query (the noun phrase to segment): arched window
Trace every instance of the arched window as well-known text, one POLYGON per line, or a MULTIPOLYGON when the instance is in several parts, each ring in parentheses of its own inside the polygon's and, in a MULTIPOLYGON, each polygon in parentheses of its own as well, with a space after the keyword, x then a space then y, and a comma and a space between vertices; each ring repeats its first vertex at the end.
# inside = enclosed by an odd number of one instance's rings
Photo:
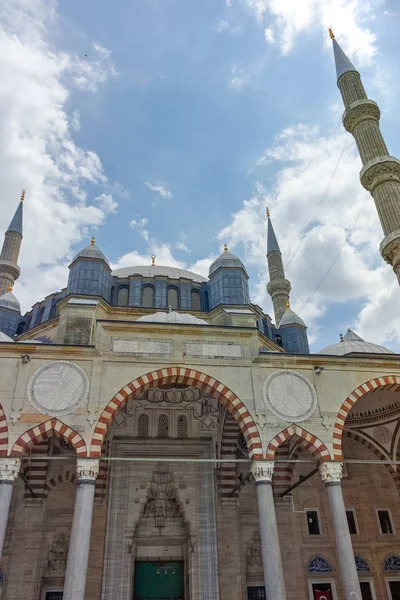
POLYGON ((200 311, 201 309, 201 300, 200 295, 198 291, 192 291, 191 294, 191 306, 192 310, 200 311))
POLYGON ((324 558, 320 556, 316 556, 316 557, 312 559, 309 563, 308 568, 308 573, 316 574, 327 573, 332 573, 333 569, 330 563, 324 558))
POLYGON ((179 307, 179 296, 178 289, 174 287, 168 287, 167 292, 167 305, 173 309, 178 309, 179 307))
POLYGON ((168 437, 169 433, 169 420, 168 415, 164 414, 160 414, 158 420, 158 437, 160 438, 164 438, 168 437))
POLYGON ((129 290, 127 286, 122 286, 118 289, 117 304, 119 306, 128 306, 129 290))
POLYGON ((384 571, 387 572, 400 572, 400 556, 394 555, 390 555, 384 562, 384 571))
POLYGON ((154 307, 154 290, 153 286, 149 285, 145 285, 143 288, 142 297, 142 306, 150 308, 154 307))
POLYGON ((356 568, 358 572, 370 572, 370 568, 368 562, 362 557, 358 555, 355 555, 355 560, 356 568))
POLYGON ((182 439, 187 438, 188 438, 188 425, 187 416, 185 415, 179 415, 177 421, 177 437, 182 439))
POLYGON ((140 438, 148 438, 149 436, 149 418, 147 414, 143 413, 139 415, 137 429, 137 436, 140 438))
POLYGON ((45 309, 44 305, 38 312, 36 318, 35 323, 35 327, 41 324, 43 320, 45 309))

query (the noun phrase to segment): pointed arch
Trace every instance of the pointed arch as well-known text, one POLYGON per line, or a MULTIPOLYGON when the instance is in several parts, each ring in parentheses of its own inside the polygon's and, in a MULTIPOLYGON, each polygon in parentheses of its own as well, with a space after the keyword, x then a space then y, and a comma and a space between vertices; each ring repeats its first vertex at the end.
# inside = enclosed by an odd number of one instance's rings
POLYGON ((80 434, 54 417, 49 420, 31 428, 22 434, 15 443, 11 451, 11 456, 16 457, 22 456, 32 446, 55 435, 68 442, 75 448, 78 457, 87 457, 87 448, 83 439, 80 434))
POLYGON ((294 435, 296 435, 304 440, 307 443, 303 445, 303 449, 309 450, 312 455, 323 462, 332 460, 329 452, 324 443, 320 441, 317 437, 295 424, 294 423, 279 433, 269 442, 266 453, 266 460, 274 461, 276 452, 280 445, 294 435))
POLYGON ((8 428, 6 416, 3 408, 0 403, 0 456, 7 456, 8 452, 8 428))
POLYGON ((350 411, 356 402, 363 396, 372 391, 381 390, 388 390, 398 392, 400 391, 400 376, 386 376, 372 379, 360 385, 346 398, 338 412, 335 423, 333 435, 333 443, 334 459, 340 461, 343 459, 342 442, 343 431, 346 419, 350 411))
POLYGON ((257 427, 249 411, 238 397, 224 384, 210 376, 196 370, 179 367, 171 367, 150 372, 137 378, 120 390, 111 400, 103 410, 97 422, 91 443, 90 452, 90 457, 99 457, 101 446, 105 438, 108 428, 117 412, 123 408, 129 400, 149 389, 157 386, 177 383, 192 386, 204 391, 219 401, 226 408, 236 421, 245 437, 249 452, 251 458, 262 459, 262 444, 257 427))

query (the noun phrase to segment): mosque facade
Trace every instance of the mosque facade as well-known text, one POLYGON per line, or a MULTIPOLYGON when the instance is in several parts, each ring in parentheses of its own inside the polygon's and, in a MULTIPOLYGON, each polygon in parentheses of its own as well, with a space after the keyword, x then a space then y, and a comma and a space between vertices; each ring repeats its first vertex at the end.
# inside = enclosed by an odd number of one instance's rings
MULTIPOLYGON (((20 274, 18 259, 22 240, 23 198, 5 235, 0 263, 0 600, 400 600, 400 368, 399 355, 362 339, 350 329, 340 340, 315 354, 310 353, 306 324, 290 305, 291 283, 286 279, 278 238, 267 214, 267 258, 270 277, 267 288, 273 303, 273 319, 250 300, 246 265, 226 248, 210 268, 208 278, 180 269, 152 264, 113 270, 94 240, 71 261, 66 288, 36 303, 24 316, 11 286, 20 274)), ((361 183, 373 196, 384 235, 380 250, 400 281, 400 162, 389 154, 379 129, 379 107, 367 97, 359 74, 332 35, 339 88, 345 105, 344 126, 354 136, 362 160, 361 183)))

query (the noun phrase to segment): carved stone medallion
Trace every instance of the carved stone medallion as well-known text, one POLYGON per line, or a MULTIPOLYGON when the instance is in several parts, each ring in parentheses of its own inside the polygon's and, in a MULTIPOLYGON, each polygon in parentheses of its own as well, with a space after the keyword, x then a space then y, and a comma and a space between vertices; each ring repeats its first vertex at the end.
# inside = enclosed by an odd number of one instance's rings
POLYGON ((281 370, 273 373, 265 380, 263 388, 264 399, 268 407, 275 416, 283 420, 293 422, 299 422, 307 419, 314 413, 317 403, 317 398, 315 390, 311 382, 304 376, 296 371, 286 370, 281 370))
POLYGON ((390 442, 392 436, 391 432, 389 428, 383 425, 382 425, 375 428, 374 427, 373 433, 373 437, 374 437, 376 441, 382 444, 386 444, 390 442))
POLYGON ((89 384, 88 379, 83 369, 74 363, 67 361, 52 361, 41 366, 31 377, 28 383, 28 398, 32 405, 37 411, 53 416, 64 415, 70 413, 83 404, 86 399, 88 394, 89 384))

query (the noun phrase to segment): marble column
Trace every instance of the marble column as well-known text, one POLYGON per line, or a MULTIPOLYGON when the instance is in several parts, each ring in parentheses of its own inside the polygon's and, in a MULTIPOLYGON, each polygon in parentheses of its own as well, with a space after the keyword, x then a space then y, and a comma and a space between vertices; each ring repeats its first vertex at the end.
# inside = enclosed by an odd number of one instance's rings
POLYGON ((77 487, 71 534, 70 538, 63 597, 64 600, 84 600, 85 592, 90 543, 95 487, 99 466, 99 460, 95 459, 77 459, 77 487))
POLYGON ((20 468, 20 459, 7 457, 7 458, 0 458, 0 558, 1 560, 3 546, 7 527, 8 519, 13 487, 14 482, 18 476, 20 468))
POLYGON ((344 595, 345 600, 362 600, 358 574, 356 568, 354 554, 347 519, 341 484, 342 474, 342 463, 334 462, 325 462, 320 465, 320 471, 321 477, 327 488, 328 498, 331 511, 341 575, 344 595))
POLYGON ((265 461, 253 461, 251 468, 256 484, 259 515, 260 534, 266 596, 267 600, 285 600, 286 596, 278 530, 276 516, 272 485, 272 478, 274 467, 274 463, 265 461))

